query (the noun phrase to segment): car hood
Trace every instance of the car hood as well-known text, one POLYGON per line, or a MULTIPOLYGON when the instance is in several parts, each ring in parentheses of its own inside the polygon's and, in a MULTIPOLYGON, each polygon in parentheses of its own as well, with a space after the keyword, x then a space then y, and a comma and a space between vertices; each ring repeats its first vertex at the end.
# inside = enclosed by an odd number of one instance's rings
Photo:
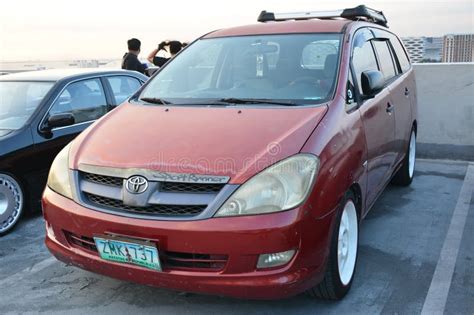
POLYGON ((229 176, 231 183, 242 183, 255 174, 274 163, 299 152, 308 138, 327 111, 327 105, 304 107, 219 107, 185 106, 181 107, 149 106, 130 104, 124 104, 99 120, 78 137, 71 150, 70 168, 80 169, 80 164, 116 168, 138 168, 163 172, 229 176))

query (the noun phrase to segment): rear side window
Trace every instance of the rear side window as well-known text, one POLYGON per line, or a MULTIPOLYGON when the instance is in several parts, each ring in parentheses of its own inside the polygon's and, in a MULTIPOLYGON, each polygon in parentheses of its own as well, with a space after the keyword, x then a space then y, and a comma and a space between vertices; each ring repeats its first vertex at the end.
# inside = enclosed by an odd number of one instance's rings
POLYGON ((386 81, 390 80, 392 78, 396 75, 396 72, 393 60, 390 51, 387 40, 374 40, 373 43, 377 52, 378 57, 380 65, 381 71, 383 74, 386 81))
POLYGON ((410 68, 410 63, 405 51, 398 38, 397 37, 392 35, 391 37, 390 35, 390 41, 395 52, 400 65, 401 69, 403 73, 409 70, 410 68))
POLYGON ((373 36, 371 32, 367 30, 362 30, 356 33, 354 40, 352 58, 352 64, 356 78, 357 85, 362 94, 361 77, 362 72, 369 70, 378 70, 377 62, 371 42, 373 36))
POLYGON ((139 89, 141 85, 140 81, 134 78, 127 76, 115 76, 111 77, 106 77, 110 85, 115 98, 116 104, 118 105, 122 103, 135 92, 139 89))

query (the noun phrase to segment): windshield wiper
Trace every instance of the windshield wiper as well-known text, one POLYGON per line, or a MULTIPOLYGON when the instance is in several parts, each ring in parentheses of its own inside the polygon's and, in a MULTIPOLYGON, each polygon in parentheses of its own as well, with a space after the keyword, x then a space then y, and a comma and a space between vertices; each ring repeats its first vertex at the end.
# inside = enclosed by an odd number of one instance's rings
POLYGON ((229 104, 233 105, 240 104, 266 104, 275 105, 292 106, 296 106, 297 104, 290 102, 279 101, 275 101, 268 99, 255 99, 247 98, 243 99, 239 98, 231 98, 211 99, 207 101, 194 102, 186 103, 173 103, 164 99, 158 98, 151 98, 145 97, 138 100, 153 104, 168 105, 198 105, 196 106, 203 105, 224 105, 229 104))
POLYGON ((172 103, 166 100, 159 98, 153 98, 143 97, 145 98, 141 98, 138 100, 153 104, 168 105, 172 104, 172 103))
POLYGON ((216 101, 218 102, 222 102, 232 104, 267 104, 276 105, 293 106, 297 105, 297 104, 290 102, 276 101, 268 99, 257 99, 247 98, 243 99, 239 98, 223 98, 216 101))

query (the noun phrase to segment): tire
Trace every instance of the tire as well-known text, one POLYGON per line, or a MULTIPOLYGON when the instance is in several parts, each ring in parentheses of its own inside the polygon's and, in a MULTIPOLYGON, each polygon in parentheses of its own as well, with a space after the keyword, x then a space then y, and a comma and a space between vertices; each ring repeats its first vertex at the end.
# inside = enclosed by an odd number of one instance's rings
POLYGON ((12 176, 4 173, 0 173, 0 236, 4 235, 11 231, 18 222, 24 211, 25 199, 24 191, 19 181, 12 176))
POLYGON ((393 184, 401 186, 409 186, 413 181, 415 165, 416 161, 415 156, 416 158, 416 133, 414 127, 411 132, 409 143, 403 162, 402 166, 397 172, 393 178, 392 181, 393 184))
POLYGON ((317 285, 307 292, 311 296, 322 299, 331 300, 339 300, 343 298, 350 289, 352 283, 358 256, 359 219, 357 214, 356 199, 352 192, 348 192, 342 200, 340 209, 337 215, 337 221, 331 239, 330 251, 323 280, 317 285))

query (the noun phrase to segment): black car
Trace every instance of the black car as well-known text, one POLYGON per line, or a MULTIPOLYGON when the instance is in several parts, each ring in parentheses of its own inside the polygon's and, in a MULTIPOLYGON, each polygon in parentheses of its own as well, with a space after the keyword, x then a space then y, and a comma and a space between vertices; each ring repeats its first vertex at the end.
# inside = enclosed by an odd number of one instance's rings
POLYGON ((37 209, 51 163, 59 151, 75 137, 95 121, 124 101, 141 87, 148 78, 137 72, 118 70, 86 69, 68 69, 66 70, 49 70, 11 74, 0 77, 0 235, 10 230, 18 221, 25 209, 37 209))

